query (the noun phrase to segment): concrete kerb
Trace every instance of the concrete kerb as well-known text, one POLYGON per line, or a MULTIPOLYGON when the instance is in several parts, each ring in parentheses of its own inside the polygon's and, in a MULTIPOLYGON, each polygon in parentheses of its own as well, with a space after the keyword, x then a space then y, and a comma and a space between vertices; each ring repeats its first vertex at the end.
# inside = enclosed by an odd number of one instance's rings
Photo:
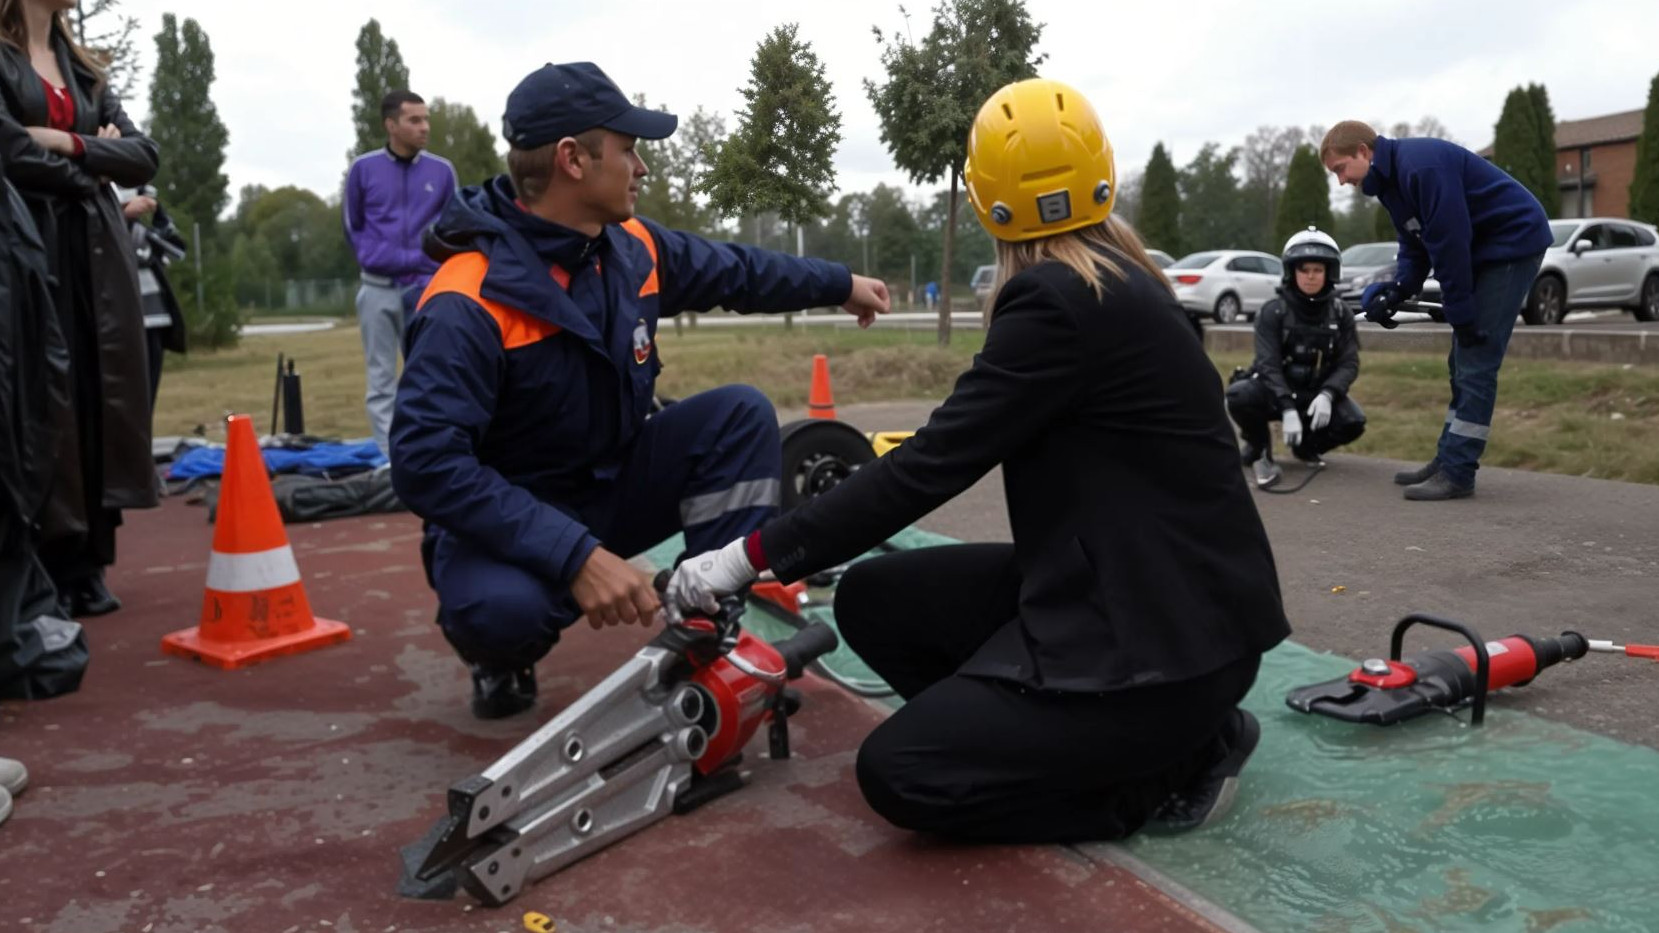
MULTIPOLYGON (((1528 328, 1523 325, 1514 332, 1508 352, 1509 357, 1618 364, 1659 365, 1659 339, 1650 340, 1648 330, 1612 332, 1577 328, 1528 328)), ((1362 350, 1369 352, 1397 352, 1443 354, 1449 350, 1451 335, 1446 328, 1404 328, 1392 331, 1361 327, 1360 334, 1362 350)), ((1253 329, 1236 327, 1206 327, 1205 334, 1206 348, 1212 352, 1250 354, 1254 348, 1253 329)))

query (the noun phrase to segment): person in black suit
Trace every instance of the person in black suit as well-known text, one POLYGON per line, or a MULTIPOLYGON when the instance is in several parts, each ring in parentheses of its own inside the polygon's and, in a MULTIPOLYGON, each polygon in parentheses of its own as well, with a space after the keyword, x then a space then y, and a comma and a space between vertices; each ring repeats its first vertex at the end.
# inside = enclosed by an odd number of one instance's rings
POLYGON ((750 536, 681 562, 666 588, 665 612, 708 611, 767 569, 786 582, 853 559, 1002 467, 1013 542, 958 545, 891 554, 854 564, 840 582, 834 609, 845 639, 907 702, 862 743, 855 772, 871 808, 899 827, 970 840, 1033 843, 1123 838, 1150 823, 1167 830, 1195 829, 1225 813, 1260 733, 1255 718, 1238 707, 1256 677, 1261 655, 1289 635, 1269 542, 1238 463, 1220 381, 1163 277, 1132 230, 1113 215, 1115 172, 1109 144, 1088 100, 1059 82, 1034 78, 1001 88, 978 113, 964 176, 975 212, 998 243, 998 283, 984 349, 916 435, 826 493, 771 521, 750 536))

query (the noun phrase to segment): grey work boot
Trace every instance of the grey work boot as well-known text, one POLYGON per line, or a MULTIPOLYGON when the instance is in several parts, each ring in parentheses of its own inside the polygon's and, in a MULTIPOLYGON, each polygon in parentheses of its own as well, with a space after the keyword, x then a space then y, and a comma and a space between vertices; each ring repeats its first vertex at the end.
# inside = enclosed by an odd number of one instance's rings
POLYGON ((1409 486, 1423 483, 1440 472, 1440 464, 1438 459, 1433 459, 1423 466, 1414 470, 1397 472, 1394 476, 1393 481, 1396 485, 1409 486))
POLYGON ((1282 476, 1282 472, 1278 465, 1269 457, 1261 457, 1254 462, 1253 467, 1255 481, 1258 488, 1267 489, 1278 483, 1282 476))
POLYGON ((0 758, 0 787, 9 792, 13 796, 19 795, 28 786, 29 780, 28 772, 24 765, 19 761, 7 758, 0 758))
POLYGON ((1442 472, 1436 472, 1428 480, 1406 487, 1403 494, 1405 499, 1417 501, 1437 501, 1464 498, 1473 496, 1475 488, 1473 483, 1465 485, 1454 482, 1442 472))
POLYGON ((0 757, 0 823, 5 822, 13 810, 13 797, 23 791, 28 783, 28 771, 19 761, 0 757))

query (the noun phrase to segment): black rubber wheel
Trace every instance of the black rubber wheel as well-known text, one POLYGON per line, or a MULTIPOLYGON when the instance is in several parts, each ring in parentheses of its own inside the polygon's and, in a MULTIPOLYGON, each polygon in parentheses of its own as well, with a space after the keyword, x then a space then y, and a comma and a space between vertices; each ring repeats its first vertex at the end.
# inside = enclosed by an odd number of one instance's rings
POLYGON ((848 477, 859 467, 875 459, 875 452, 864 435, 845 423, 826 419, 805 419, 785 424, 781 430, 782 452, 782 476, 781 509, 787 511, 833 488, 848 477))
POLYGON ((1213 317, 1216 322, 1224 324, 1234 322, 1243 313, 1240 298, 1235 294, 1229 292, 1224 294, 1218 299, 1213 312, 1213 317))
POLYGON ((1638 303, 1634 310, 1634 315, 1637 321, 1644 322, 1652 322, 1659 319, 1659 275, 1650 274, 1645 280, 1641 289, 1638 303))
POLYGON ((1559 325, 1567 314, 1565 288, 1562 279, 1552 274, 1546 274, 1538 277, 1533 285, 1523 310, 1523 319, 1527 324, 1548 326, 1559 325))

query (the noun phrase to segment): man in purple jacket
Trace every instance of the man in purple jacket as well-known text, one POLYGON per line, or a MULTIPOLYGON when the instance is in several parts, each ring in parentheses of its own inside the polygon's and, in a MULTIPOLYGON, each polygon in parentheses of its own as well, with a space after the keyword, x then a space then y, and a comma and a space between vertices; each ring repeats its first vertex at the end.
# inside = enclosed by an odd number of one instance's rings
POLYGON ((421 232, 435 220, 458 187, 456 172, 448 160, 424 151, 429 139, 428 107, 420 96, 404 89, 387 93, 381 107, 388 144, 358 157, 349 170, 344 196, 344 223, 362 272, 356 304, 367 374, 366 408, 374 440, 382 452, 390 455, 389 436, 398 376, 398 357, 407 313, 438 266, 421 252, 421 232))

